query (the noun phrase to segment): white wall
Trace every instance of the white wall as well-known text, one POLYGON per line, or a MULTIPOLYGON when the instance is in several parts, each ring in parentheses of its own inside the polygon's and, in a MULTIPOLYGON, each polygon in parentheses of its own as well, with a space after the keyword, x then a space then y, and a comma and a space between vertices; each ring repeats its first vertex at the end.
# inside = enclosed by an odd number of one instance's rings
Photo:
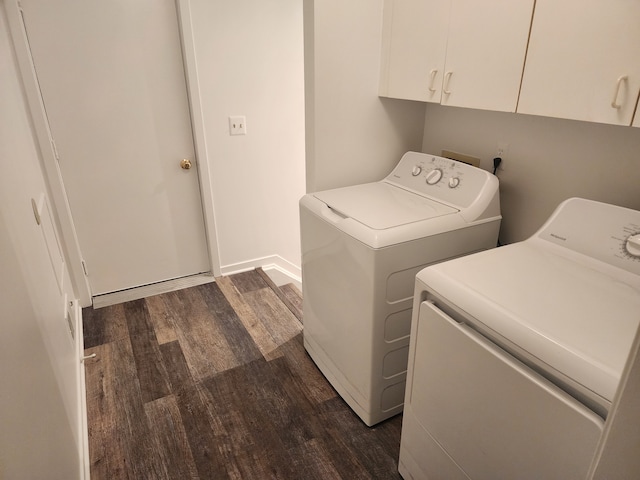
POLYGON ((426 109, 424 136, 422 151, 437 154, 443 149, 456 151, 482 158, 482 168, 492 170, 498 142, 508 143, 508 150, 497 174, 500 180, 501 205, 503 217, 500 239, 505 244, 525 239, 537 230, 562 200, 575 196, 583 197, 640 210, 640 128, 625 127, 508 113, 482 111, 429 104, 426 109))
POLYGON ((193 0, 191 4, 198 74, 200 85, 207 146, 213 176, 212 181, 221 266, 223 274, 273 260, 296 275, 300 275, 299 223, 297 202, 304 193, 304 103, 302 4, 301 0, 238 0, 230 2, 212 2, 208 0, 193 0), (229 136, 228 119, 230 115, 245 115, 247 123, 247 136, 229 136))
POLYGON ((0 145, 0 289, 0 426, 0 478, 34 478, 69 479, 80 478, 82 444, 78 346, 71 340, 64 313, 64 293, 72 301, 75 297, 67 274, 61 287, 56 279, 41 227, 35 221, 30 200, 47 193, 18 78, 7 29, 6 17, 0 3, 0 145))
POLYGON ((420 151, 424 118, 424 103, 384 99, 378 98, 383 0, 304 0, 305 14, 305 74, 307 131, 306 135, 307 191, 314 191, 379 180, 389 173, 405 151, 412 150, 420 151))

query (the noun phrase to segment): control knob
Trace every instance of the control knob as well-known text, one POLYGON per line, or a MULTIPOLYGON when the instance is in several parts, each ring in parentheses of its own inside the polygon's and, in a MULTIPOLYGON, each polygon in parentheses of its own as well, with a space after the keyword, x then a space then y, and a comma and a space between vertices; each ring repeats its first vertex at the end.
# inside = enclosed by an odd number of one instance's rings
POLYGON ((456 188, 460 183, 460 179, 457 177, 451 177, 448 182, 449 189, 450 188, 456 188))
POLYGON ((640 257, 640 233, 632 235, 627 239, 625 246, 627 253, 635 257, 640 257))
POLYGON ((430 185, 434 185, 439 182, 439 181, 442 177, 443 173, 441 169, 436 168, 436 169, 431 170, 426 176, 426 183, 430 185))
POLYGON ((419 176, 422 171, 422 167, 418 165, 415 165, 412 170, 412 175, 415 176, 419 176))

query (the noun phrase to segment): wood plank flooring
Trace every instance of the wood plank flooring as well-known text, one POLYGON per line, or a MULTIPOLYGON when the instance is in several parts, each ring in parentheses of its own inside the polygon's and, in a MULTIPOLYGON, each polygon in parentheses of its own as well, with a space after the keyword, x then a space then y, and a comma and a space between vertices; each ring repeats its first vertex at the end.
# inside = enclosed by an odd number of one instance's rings
POLYGON ((220 279, 213 283, 102 308, 83 310, 85 355, 96 354, 95 359, 85 361, 91 479, 261 479, 401 479, 397 471, 401 421, 400 415, 369 429, 340 398, 307 355, 302 344, 301 300, 299 291, 291 286, 277 288, 260 269, 220 279))

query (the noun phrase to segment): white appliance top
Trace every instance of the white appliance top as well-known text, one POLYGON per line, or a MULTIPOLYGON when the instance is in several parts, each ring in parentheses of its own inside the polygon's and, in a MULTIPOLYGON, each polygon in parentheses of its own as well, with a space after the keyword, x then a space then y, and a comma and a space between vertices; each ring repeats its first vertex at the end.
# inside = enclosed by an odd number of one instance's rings
POLYGON ((565 375, 610 402, 615 392, 640 320, 640 249, 636 250, 640 224, 640 212, 597 202, 574 198, 563 202, 540 230, 526 241, 464 257, 429 267, 420 272, 417 277, 428 289, 467 313, 471 324, 475 320, 530 354, 543 369, 551 368, 565 375))
POLYGON ((385 182, 377 182, 316 193, 314 196, 329 206, 335 212, 345 217, 353 218, 371 228, 380 230, 429 219, 440 216, 459 212, 459 210, 434 201, 426 197, 402 189, 385 182))
POLYGON ((445 158, 416 152, 407 152, 389 175, 383 181, 328 190, 305 195, 301 201, 303 205, 332 222, 339 228, 374 248, 378 248, 450 230, 485 221, 500 221, 498 182, 497 178, 484 170, 445 158))

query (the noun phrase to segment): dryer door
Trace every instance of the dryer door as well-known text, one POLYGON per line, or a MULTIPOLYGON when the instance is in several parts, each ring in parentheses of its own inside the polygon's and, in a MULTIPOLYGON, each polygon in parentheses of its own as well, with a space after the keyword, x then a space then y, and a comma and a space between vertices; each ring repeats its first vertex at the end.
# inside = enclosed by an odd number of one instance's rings
MULTIPOLYGON (((420 307, 409 359, 412 369, 407 380, 408 388, 402 436, 433 438, 453 461, 473 480, 518 479, 550 479, 585 478, 603 427, 603 420, 574 399, 465 325, 456 322, 431 302, 423 302, 420 307), (405 415, 411 410, 410 419, 405 415)), ((437 472, 429 472, 428 460, 424 460, 423 471, 438 477, 437 472)), ((411 450, 412 446, 404 441, 401 448, 411 450)), ((408 452, 420 463, 420 454, 408 452)))

